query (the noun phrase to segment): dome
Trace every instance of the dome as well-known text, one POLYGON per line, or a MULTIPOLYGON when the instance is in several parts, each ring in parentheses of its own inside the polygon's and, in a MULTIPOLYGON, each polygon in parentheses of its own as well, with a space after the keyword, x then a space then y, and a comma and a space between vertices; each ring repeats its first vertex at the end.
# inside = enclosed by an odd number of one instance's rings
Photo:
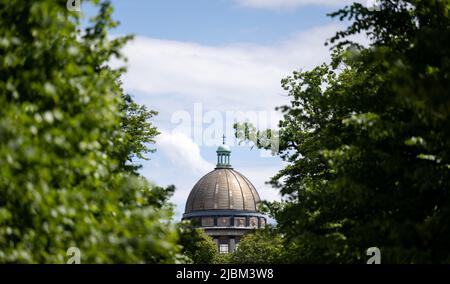
POLYGON ((198 211, 213 210, 237 210, 242 211, 257 212, 257 205, 260 201, 260 198, 255 188, 247 178, 238 172, 230 168, 216 168, 216 169, 202 177, 195 185, 191 191, 186 204, 185 213, 189 213, 198 211))
POLYGON ((225 144, 221 145, 217 148, 217 152, 231 152, 231 150, 229 146, 227 145, 223 145, 225 144))
POLYGON ((193 222, 194 226, 201 228, 204 232, 214 240, 217 250, 221 253, 226 253, 235 251, 238 243, 245 234, 255 229, 260 229, 266 227, 266 218, 262 213, 258 212, 257 206, 260 201, 260 198, 255 188, 247 178, 239 172, 235 171, 230 163, 230 158, 231 152, 230 147, 225 144, 225 136, 223 136, 223 145, 219 146, 217 150, 217 164, 215 169, 202 177, 194 186, 191 191, 187 200, 182 220, 188 220, 193 222))

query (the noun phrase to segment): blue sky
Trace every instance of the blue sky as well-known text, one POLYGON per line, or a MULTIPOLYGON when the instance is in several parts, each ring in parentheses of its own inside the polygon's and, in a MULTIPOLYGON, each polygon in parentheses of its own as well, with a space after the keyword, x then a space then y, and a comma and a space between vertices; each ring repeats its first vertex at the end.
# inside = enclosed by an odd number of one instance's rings
POLYGON ((305 29, 328 22, 326 13, 335 10, 331 7, 314 5, 303 9, 283 9, 279 10, 265 9, 257 9, 250 7, 244 7, 230 0, 198 0, 188 1, 184 0, 152 1, 144 1, 133 0, 129 1, 116 1, 116 17, 123 24, 116 30, 120 33, 133 33, 163 39, 190 41, 205 44, 221 45, 236 42, 247 42, 263 44, 270 44, 279 41, 300 30, 305 29))
MULTIPOLYGON (((280 85, 280 80, 296 70, 308 69, 329 60, 329 52, 323 43, 338 30, 343 28, 343 24, 325 15, 350 2, 343 0, 153 0, 128 0, 124 1, 113 1, 115 8, 114 18, 120 21, 121 25, 113 31, 113 35, 136 34, 136 38, 122 50, 128 58, 128 72, 123 78, 125 90, 134 96, 136 100, 160 112, 154 121, 162 133, 158 139, 157 152, 151 156, 151 160, 143 162, 142 174, 159 185, 175 184, 177 190, 172 200, 176 205, 176 218, 180 218, 189 192, 197 180, 214 168, 216 147, 221 143, 221 136, 225 132, 233 151, 231 160, 234 167, 253 182, 263 199, 274 200, 281 199, 277 192, 264 183, 284 166, 281 160, 244 145, 238 146, 232 138, 232 122, 247 120, 255 123, 258 128, 275 127, 280 115, 273 111, 275 107, 290 102, 280 85)), ((85 13, 92 14, 92 9, 86 5, 81 7, 85 13)), ((119 61, 112 65, 121 65, 119 61)))

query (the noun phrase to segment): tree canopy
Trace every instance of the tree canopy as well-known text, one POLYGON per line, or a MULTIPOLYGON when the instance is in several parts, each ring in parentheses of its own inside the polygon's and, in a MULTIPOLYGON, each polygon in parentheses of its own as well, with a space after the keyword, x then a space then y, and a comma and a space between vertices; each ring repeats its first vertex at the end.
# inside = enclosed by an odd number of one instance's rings
POLYGON ((164 189, 154 186, 138 175, 130 162, 133 155, 142 158, 157 132, 147 120, 155 113, 135 104, 121 89, 119 79, 124 69, 110 69, 107 63, 114 57, 122 58, 120 49, 130 37, 110 38, 107 32, 118 24, 111 19, 112 7, 108 1, 91 1, 100 9, 86 30, 80 28, 80 14, 68 11, 64 1, 48 0, 36 1, 0 0, 0 263, 64 263, 68 258, 66 252, 69 247, 80 248, 82 263, 172 263, 178 261, 179 250, 177 230, 170 220, 172 212, 164 206, 173 188, 164 189))
POLYGON ((241 239, 235 252, 230 255, 230 263, 241 264, 270 264, 283 263, 283 257, 285 253, 283 245, 282 238, 276 230, 266 227, 265 229, 255 230, 247 234, 241 239))
POLYGON ((179 243, 182 247, 182 251, 183 255, 187 257, 191 263, 198 264, 212 264, 220 262, 218 250, 217 245, 211 237, 205 234, 205 232, 195 224, 193 224, 188 221, 184 221, 179 224, 179 228, 180 236, 179 243))
MULTIPOLYGON (((365 251, 371 247, 379 247, 383 263, 448 263, 450 259, 450 200, 449 196, 450 158, 450 41, 450 0, 410 1, 382 0, 377 10, 355 3, 330 15, 350 22, 349 27, 331 39, 332 61, 310 70, 295 72, 281 82, 291 99, 291 104, 279 108, 284 114, 279 131, 280 142, 278 155, 289 163, 271 181, 287 199, 285 203, 268 204, 279 228, 285 236, 285 245, 292 253, 287 262, 364 263, 368 258, 365 251), (367 34, 371 41, 369 46, 353 43, 350 37, 359 33, 367 34)), ((249 126, 237 125, 250 138, 249 126)), ((270 148, 257 142, 258 147, 270 148)))

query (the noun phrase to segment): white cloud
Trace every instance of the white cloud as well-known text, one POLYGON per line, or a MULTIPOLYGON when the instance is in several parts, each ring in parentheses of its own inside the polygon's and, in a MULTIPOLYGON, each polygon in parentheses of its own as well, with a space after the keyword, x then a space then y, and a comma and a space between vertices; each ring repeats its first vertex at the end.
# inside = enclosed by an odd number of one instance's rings
POLYGON ((289 8, 304 6, 311 5, 334 6, 342 6, 356 2, 363 2, 365 1, 343 0, 235 0, 240 5, 248 7, 272 9, 289 8))
MULTIPOLYGON (((149 108, 159 110, 161 114, 156 118, 160 128, 165 128, 157 139, 157 148, 159 153, 166 158, 160 167, 150 168, 146 176, 153 178, 159 184, 174 184, 178 187, 172 200, 176 205, 178 218, 184 208, 184 203, 194 183, 203 175, 213 169, 214 165, 205 160, 201 155, 199 145, 193 141, 191 137, 181 133, 168 131, 173 126, 170 122, 170 116, 174 111, 182 109, 192 110, 194 102, 202 102, 205 110, 216 110, 222 112, 229 110, 266 110, 271 111, 277 106, 287 103, 289 99, 281 88, 280 79, 299 69, 309 69, 329 60, 329 50, 323 43, 343 27, 337 23, 310 29, 274 45, 234 44, 219 46, 211 46, 188 42, 163 40, 139 36, 125 47, 124 52, 128 59, 128 71, 123 79, 125 90, 134 95, 139 102, 147 104, 149 108)), ((263 183, 277 172, 275 168, 248 167, 241 172, 254 183, 263 199, 272 200, 279 200, 278 192, 263 183)))
POLYGON ((192 139, 181 133, 175 132, 161 131, 161 134, 157 138, 157 144, 158 150, 162 152, 171 162, 174 171, 178 170, 182 170, 186 172, 191 172, 194 174, 204 174, 214 168, 214 165, 208 162, 202 158, 198 145, 194 143, 192 139))
POLYGON ((272 110, 277 106, 288 102, 287 96, 280 86, 280 80, 298 69, 308 69, 329 60, 329 50, 323 43, 342 27, 336 23, 308 30, 280 43, 271 46, 248 44, 234 44, 222 46, 210 46, 194 43, 156 39, 139 36, 124 48, 124 52, 130 61, 128 71, 124 78, 124 84, 127 91, 139 94, 139 100, 152 106, 163 107, 165 112, 171 112, 181 105, 192 107, 193 102, 203 102, 206 108, 222 111, 229 110, 272 110), (170 95, 173 103, 163 97, 170 95), (164 101, 165 105, 158 105, 164 101))

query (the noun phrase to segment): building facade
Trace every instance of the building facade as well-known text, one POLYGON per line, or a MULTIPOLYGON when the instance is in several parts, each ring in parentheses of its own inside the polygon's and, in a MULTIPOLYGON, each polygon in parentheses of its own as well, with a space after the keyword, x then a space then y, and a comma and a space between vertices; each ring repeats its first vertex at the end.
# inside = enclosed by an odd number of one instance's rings
POLYGON ((233 169, 230 163, 231 150, 225 143, 217 148, 217 164, 215 169, 204 176, 197 182, 191 191, 187 200, 183 219, 193 221, 193 223, 204 229, 205 233, 213 238, 217 245, 219 252, 226 253, 234 251, 243 235, 252 229, 263 228, 266 224, 266 219, 264 215, 258 212, 257 206, 260 201, 259 194, 253 185, 245 176, 233 169))

